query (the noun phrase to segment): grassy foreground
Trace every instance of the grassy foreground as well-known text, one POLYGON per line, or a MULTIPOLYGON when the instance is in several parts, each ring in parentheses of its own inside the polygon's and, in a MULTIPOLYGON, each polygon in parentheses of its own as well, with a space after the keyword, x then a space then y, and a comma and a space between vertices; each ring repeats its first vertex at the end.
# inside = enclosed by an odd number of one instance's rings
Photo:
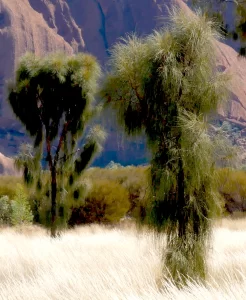
POLYGON ((132 227, 109 229, 95 225, 82 227, 66 232, 58 240, 51 240, 44 230, 37 227, 31 227, 15 229, 7 228, 0 229, 0 299, 23 299, 27 300, 64 299, 129 299, 133 300, 138 299, 195 299, 223 299, 234 300, 246 299, 246 220, 224 221, 217 224, 214 230, 214 238, 209 258, 209 278, 206 286, 190 283, 189 287, 179 290, 173 286, 171 282, 161 282, 160 277, 160 253, 151 233, 139 233, 132 227))

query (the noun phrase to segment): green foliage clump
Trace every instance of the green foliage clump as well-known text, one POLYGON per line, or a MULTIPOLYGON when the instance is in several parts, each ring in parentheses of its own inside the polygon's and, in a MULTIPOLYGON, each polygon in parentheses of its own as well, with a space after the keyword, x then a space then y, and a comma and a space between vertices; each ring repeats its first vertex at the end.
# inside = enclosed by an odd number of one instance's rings
POLYGON ((149 190, 150 188, 148 178, 150 174, 150 168, 145 166, 133 167, 135 166, 127 166, 129 167, 115 168, 106 169, 98 168, 91 168, 86 172, 86 176, 93 181, 102 179, 111 182, 116 182, 122 186, 128 191, 130 206, 127 215, 133 218, 137 221, 140 221, 145 214, 146 208, 149 198, 149 190))
POLYGON ((219 170, 219 189, 225 193, 238 193, 242 198, 246 198, 246 172, 243 170, 239 170, 227 168, 223 168, 219 170))
POLYGON ((9 197, 9 199, 13 199, 14 195, 15 195, 16 189, 17 184, 21 184, 23 182, 22 178, 18 177, 10 176, 0 176, 0 196, 5 196, 5 195, 9 197))
POLYGON ((18 225, 32 223, 33 219, 33 215, 31 211, 31 208, 28 201, 28 196, 23 186, 19 184, 18 183, 16 187, 15 185, 15 192, 12 200, 11 201, 8 195, 2 196, 0 198, 0 224, 13 225, 18 225))
POLYGON ((72 226, 76 224, 95 223, 101 223, 108 224, 118 222, 121 218, 125 216, 129 209, 130 208, 129 195, 126 189, 118 183, 113 181, 105 180, 94 180, 92 187, 85 199, 83 206, 73 209, 73 211, 69 223, 72 226))
POLYGON ((25 224, 32 223, 33 219, 33 215, 29 204, 27 195, 24 190, 23 186, 19 185, 18 184, 14 198, 10 203, 11 207, 11 215, 10 220, 12 225, 20 225, 25 224))
POLYGON ((218 189, 224 198, 226 212, 233 213, 237 211, 246 211, 246 172, 243 170, 239 170, 227 168, 223 168, 219 170, 219 172, 218 189))
POLYGON ((8 196, 1 196, 0 201, 0 224, 9 224, 10 222, 11 212, 11 208, 10 201, 8 196))

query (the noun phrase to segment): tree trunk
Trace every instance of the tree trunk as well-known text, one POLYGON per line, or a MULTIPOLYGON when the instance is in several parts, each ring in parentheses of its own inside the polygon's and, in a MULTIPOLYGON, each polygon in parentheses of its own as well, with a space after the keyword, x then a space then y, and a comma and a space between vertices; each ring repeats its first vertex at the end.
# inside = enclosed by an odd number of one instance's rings
POLYGON ((178 219, 179 225, 178 234, 179 238, 181 238, 185 236, 186 232, 187 222, 187 218, 185 210, 186 203, 185 195, 185 191, 184 180, 185 180, 184 176, 184 172, 182 158, 179 158, 179 162, 178 181, 178 192, 176 196, 177 196, 178 200, 178 219))
POLYGON ((56 215, 57 205, 56 201, 57 191, 57 183, 56 172, 56 168, 53 167, 51 173, 51 236, 52 238, 56 237, 57 233, 56 215))

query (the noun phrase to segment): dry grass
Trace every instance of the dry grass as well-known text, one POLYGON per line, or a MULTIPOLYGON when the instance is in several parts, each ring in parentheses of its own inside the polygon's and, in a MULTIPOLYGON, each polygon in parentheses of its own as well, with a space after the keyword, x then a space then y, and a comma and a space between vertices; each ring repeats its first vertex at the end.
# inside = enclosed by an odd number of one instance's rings
POLYGON ((171 282, 160 282, 160 261, 161 257, 159 247, 155 247, 152 234, 147 232, 137 233, 134 227, 126 228, 109 229, 97 226, 91 226, 81 227, 63 234, 59 239, 51 240, 43 229, 36 227, 20 228, 14 229, 4 228, 0 229, 0 299, 42 300, 49 299, 94 299, 127 299, 131 300, 140 299, 185 299, 193 300, 197 299, 216 300, 224 299, 233 300, 246 299, 246 220, 226 220, 215 226, 213 241, 209 258, 209 277, 208 282, 205 286, 192 283, 186 288, 179 290, 174 287, 171 282))

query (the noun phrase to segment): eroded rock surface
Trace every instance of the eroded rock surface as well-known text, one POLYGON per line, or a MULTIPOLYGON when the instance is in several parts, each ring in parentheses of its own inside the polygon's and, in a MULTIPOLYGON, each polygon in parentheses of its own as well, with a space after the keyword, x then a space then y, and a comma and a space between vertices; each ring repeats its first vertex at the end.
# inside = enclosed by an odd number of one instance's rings
POLYGON ((14 163, 13 159, 10 158, 5 156, 1 153, 0 154, 0 173, 1 175, 16 176, 21 176, 20 172, 17 171, 14 165, 14 163))

